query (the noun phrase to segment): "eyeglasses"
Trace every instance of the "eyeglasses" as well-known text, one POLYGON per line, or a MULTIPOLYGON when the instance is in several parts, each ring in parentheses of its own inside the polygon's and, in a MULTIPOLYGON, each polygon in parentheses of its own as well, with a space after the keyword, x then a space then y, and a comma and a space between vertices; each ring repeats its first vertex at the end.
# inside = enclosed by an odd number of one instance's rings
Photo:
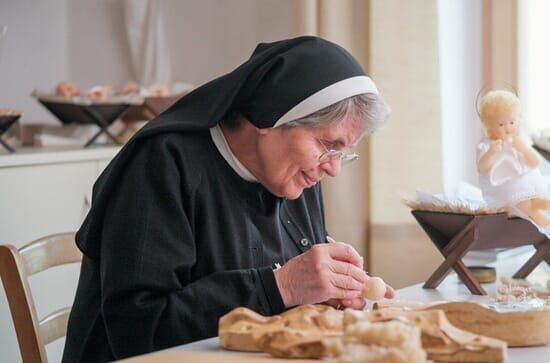
POLYGON ((346 150, 342 151, 338 150, 330 149, 324 144, 324 142, 317 138, 315 138, 322 146, 324 149, 326 151, 319 156, 319 162, 322 163, 330 162, 336 160, 340 160, 342 166, 356 160, 360 157, 358 154, 350 150, 346 150))

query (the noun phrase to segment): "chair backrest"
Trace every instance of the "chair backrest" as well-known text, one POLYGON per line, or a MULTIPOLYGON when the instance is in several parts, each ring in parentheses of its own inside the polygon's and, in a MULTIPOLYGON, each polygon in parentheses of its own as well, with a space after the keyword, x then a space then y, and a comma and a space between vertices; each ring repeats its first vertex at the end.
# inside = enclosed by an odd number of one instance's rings
POLYGON ((0 245, 0 273, 11 313, 22 358, 24 363, 47 362, 47 358, 44 346, 57 339, 66 335, 70 307, 63 308, 46 316, 42 320, 38 319, 33 299, 28 282, 28 277, 35 274, 53 267, 65 264, 78 262, 82 261, 82 255, 76 246, 74 232, 50 235, 36 240, 18 249, 11 245, 0 245))

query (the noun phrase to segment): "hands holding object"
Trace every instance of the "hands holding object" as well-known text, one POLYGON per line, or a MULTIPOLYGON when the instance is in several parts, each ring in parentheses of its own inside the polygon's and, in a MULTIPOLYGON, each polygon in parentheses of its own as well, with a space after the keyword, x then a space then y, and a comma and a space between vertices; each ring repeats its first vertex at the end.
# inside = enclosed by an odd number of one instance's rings
POLYGON ((364 298, 371 300, 379 300, 384 297, 392 299, 395 295, 393 288, 387 286, 380 277, 369 277, 363 269, 363 258, 350 245, 335 241, 331 238, 327 237, 328 244, 316 244, 308 251, 290 260, 282 267, 274 271, 276 282, 285 306, 288 307, 305 304, 324 303, 336 307, 347 307, 355 309, 363 309, 366 303, 364 298))

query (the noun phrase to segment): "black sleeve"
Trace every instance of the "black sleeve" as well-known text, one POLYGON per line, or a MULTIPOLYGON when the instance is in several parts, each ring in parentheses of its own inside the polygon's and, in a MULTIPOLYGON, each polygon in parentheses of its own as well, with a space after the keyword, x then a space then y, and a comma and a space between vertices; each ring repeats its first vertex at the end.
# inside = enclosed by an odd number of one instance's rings
POLYGON ((190 272, 195 262, 196 249, 192 227, 187 217, 182 201, 187 197, 182 195, 183 182, 177 161, 179 155, 168 145, 149 143, 144 145, 130 163, 107 207, 102 235, 100 263, 102 311, 109 343, 116 359, 173 346, 217 335, 218 318, 236 306, 245 306, 266 315, 275 314, 285 310, 270 267, 218 272, 190 282, 190 272))

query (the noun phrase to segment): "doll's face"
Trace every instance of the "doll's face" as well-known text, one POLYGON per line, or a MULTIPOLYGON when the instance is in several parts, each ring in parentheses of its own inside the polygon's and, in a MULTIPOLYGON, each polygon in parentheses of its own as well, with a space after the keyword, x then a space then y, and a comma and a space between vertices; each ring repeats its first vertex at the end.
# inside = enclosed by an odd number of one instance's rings
POLYGON ((508 140, 517 135, 518 131, 519 121, 517 116, 508 114, 497 114, 492 117, 488 118, 485 122, 485 124, 487 135, 490 139, 495 139, 508 140))

